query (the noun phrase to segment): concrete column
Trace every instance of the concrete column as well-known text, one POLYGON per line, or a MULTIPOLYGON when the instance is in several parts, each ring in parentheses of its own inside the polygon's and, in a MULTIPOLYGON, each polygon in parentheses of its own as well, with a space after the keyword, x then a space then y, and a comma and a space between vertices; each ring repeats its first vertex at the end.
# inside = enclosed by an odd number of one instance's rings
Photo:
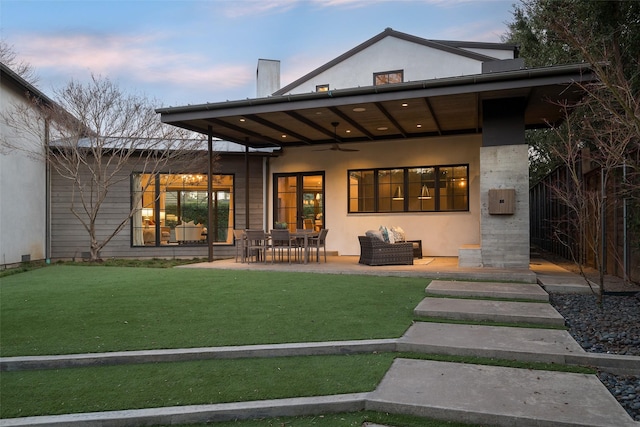
POLYGON ((506 145, 504 146, 482 147, 480 151, 480 161, 481 173, 480 177, 481 229, 481 243, 482 263, 484 267, 517 268, 529 268, 530 245, 529 224, 529 198, 528 149, 527 145, 506 145), (513 214, 507 215, 489 215, 489 189, 515 189, 515 209, 513 214))
POLYGON ((483 102, 483 145, 480 152, 481 254, 483 267, 518 268, 528 268, 530 248, 529 209, 529 182, 528 149, 524 137, 525 129, 524 122, 525 100, 523 98, 489 99, 483 102), (515 207, 513 214, 489 215, 489 193, 490 189, 515 189, 515 207))

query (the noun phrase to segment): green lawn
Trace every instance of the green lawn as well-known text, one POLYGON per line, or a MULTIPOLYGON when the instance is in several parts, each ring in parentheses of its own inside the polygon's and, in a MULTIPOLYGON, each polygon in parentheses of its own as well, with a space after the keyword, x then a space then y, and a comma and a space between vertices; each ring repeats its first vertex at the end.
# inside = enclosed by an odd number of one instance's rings
MULTIPOLYGON (((55 354, 127 350, 400 337, 410 325, 414 307, 422 300, 428 279, 188 269, 167 269, 55 265, 0 278, 0 352, 1 356, 55 354)), ((374 391, 396 356, 503 365, 505 361, 426 355, 381 353, 377 354, 215 360, 10 372, 0 372, 0 418, 268 399, 374 391)), ((359 426, 366 421, 403 427, 438 427, 458 424, 390 414, 358 413, 234 422, 220 426, 359 426)), ((514 366, 536 369, 549 368, 513 361, 514 366)))
POLYGON ((0 278, 0 356, 61 354, 131 350, 359 339, 400 337, 411 324, 413 310, 422 298, 428 281, 424 279, 343 275, 190 269, 168 269, 56 265, 0 278))
POLYGON ((57 370, 2 372, 2 385, 0 389, 0 418, 145 408, 186 405, 205 404, 338 394, 373 391, 391 365, 395 355, 390 353, 340 356, 318 356, 224 360, 217 360, 78 368, 57 370))
POLYGON ((461 423, 432 420, 413 416, 371 412, 367 411, 362 412, 341 414, 331 414, 301 417, 281 417, 269 419, 223 422, 222 423, 193 425, 191 427, 267 427, 362 427, 365 422, 398 427, 470 427, 470 425, 461 423))

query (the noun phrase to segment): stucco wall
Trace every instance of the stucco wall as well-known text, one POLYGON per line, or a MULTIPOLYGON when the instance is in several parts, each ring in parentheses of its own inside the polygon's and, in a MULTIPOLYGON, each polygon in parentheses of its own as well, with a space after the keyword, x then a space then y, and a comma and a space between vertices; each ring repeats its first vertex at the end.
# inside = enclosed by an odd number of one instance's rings
MULTIPOLYGON (((378 229, 380 225, 400 226, 406 231, 408 239, 421 239, 423 246, 423 254, 430 256, 457 256, 459 247, 464 244, 480 244, 479 157, 481 142, 481 135, 461 136, 423 139, 411 141, 397 140, 356 144, 342 144, 346 148, 358 148, 359 152, 314 151, 310 148, 287 148, 281 157, 270 160, 270 173, 325 171, 326 228, 330 229, 327 241, 327 249, 343 255, 358 255, 360 251, 357 236, 363 234, 369 229, 378 229), (446 212, 347 214, 347 170, 365 168, 385 168, 442 165, 449 164, 469 164, 470 212, 446 212)), ((272 203, 269 201, 269 225, 273 219, 272 203)), ((266 200, 273 200, 271 192, 266 200)))
MULTIPOLYGON (((31 260, 40 260, 45 258, 46 232, 46 169, 42 154, 33 157, 20 150, 8 149, 0 144, 0 265, 11 264, 21 262, 23 255, 29 255, 31 260)), ((6 126, 7 125, 0 116, 0 138, 12 144, 16 144, 28 151, 42 152, 42 144, 44 140, 44 125, 40 137, 24 134, 18 135, 6 126)), ((15 103, 24 102, 24 97, 12 87, 7 86, 3 78, 0 97, 0 107, 5 114, 15 103)))
POLYGON ((292 90, 288 93, 307 93, 316 91, 316 85, 329 84, 331 90, 373 85, 373 73, 397 70, 404 70, 404 82, 464 75, 480 74, 482 62, 477 60, 450 53, 392 37, 386 37, 379 42, 365 49, 292 90))

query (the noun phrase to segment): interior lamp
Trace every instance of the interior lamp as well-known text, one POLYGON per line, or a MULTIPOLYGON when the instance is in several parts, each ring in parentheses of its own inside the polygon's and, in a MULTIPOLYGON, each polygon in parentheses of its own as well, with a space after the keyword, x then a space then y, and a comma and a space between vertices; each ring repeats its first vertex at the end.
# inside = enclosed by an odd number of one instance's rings
POLYGON ((417 198, 421 200, 426 200, 431 199, 431 197, 428 186, 427 185, 423 185, 421 189, 421 192, 419 197, 417 198))
POLYGON ((397 186, 393 196, 393 200, 404 200, 404 198, 401 186, 397 186))
POLYGON ((142 217, 147 218, 147 219, 153 216, 153 209, 149 208, 142 208, 142 217))

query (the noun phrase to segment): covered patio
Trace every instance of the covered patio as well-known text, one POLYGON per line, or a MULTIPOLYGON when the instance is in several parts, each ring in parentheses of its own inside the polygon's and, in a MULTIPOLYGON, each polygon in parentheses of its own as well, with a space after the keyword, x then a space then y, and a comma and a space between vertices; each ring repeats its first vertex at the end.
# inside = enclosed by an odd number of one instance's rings
MULTIPOLYGON (((575 102, 584 94, 578 83, 593 81, 594 76, 587 64, 531 69, 506 69, 473 75, 373 86, 158 109, 163 122, 218 138, 241 144, 248 148, 275 148, 277 156, 267 160, 263 177, 263 200, 253 205, 262 210, 264 231, 275 228, 279 213, 278 179, 285 175, 313 174, 321 179, 316 196, 322 203, 322 226, 331 230, 326 247, 345 259, 330 262, 346 271, 353 269, 371 270, 346 261, 359 252, 357 236, 381 225, 402 225, 408 232, 408 239, 422 239, 425 256, 438 259, 422 268, 438 272, 438 265, 448 259, 459 268, 517 269, 526 270, 529 264, 528 148, 523 137, 525 129, 544 127, 564 120, 563 104, 575 102), (404 211, 365 212, 352 210, 350 171, 419 167, 424 165, 462 165, 468 172, 465 183, 468 187, 467 207, 455 212, 414 212, 405 205, 404 211), (515 193, 514 207, 505 216, 489 211, 489 191, 504 188, 515 193), (459 264, 459 250, 464 247, 472 254, 459 264)), ((404 267, 383 267, 396 271, 414 271, 419 265, 404 267)), ((235 224, 235 228, 255 228, 258 224, 235 224)), ((245 218, 249 218, 250 203, 247 199, 245 218)), ((266 265, 259 268, 278 268, 266 265)))

